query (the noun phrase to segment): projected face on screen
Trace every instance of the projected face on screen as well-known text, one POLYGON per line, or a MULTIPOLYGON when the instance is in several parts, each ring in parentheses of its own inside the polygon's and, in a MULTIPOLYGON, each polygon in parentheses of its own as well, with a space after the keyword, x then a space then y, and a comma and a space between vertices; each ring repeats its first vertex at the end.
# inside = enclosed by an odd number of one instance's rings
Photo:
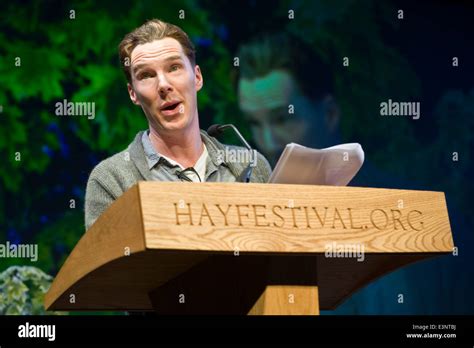
POLYGON ((247 122, 251 125, 254 141, 257 147, 274 166, 285 146, 292 142, 314 148, 322 148, 337 144, 339 137, 339 108, 332 95, 332 83, 333 79, 330 67, 323 61, 315 50, 299 38, 286 31, 261 33, 247 41, 241 43, 237 52, 239 59, 239 77, 238 84, 239 106, 247 122))
POLYGON ((264 76, 253 79, 241 78, 239 82, 239 104, 240 108, 250 123, 253 134, 253 138, 260 150, 266 155, 269 160, 274 162, 278 157, 286 144, 292 142, 304 144, 310 128, 309 119, 316 116, 316 111, 308 99, 300 91, 292 75, 284 70, 274 70, 264 76))
POLYGON ((185 54, 181 45, 178 41, 172 38, 166 38, 148 43, 139 45, 131 53, 131 73, 132 83, 128 87, 131 100, 136 104, 141 106, 150 124, 159 132, 187 129, 197 118, 197 92, 202 88, 203 80, 199 65, 193 66, 185 54))

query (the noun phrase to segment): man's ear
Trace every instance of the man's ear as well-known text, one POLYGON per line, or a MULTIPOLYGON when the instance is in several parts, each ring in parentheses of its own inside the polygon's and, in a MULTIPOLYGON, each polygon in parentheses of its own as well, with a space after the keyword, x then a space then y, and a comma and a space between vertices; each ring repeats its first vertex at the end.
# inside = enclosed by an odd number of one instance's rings
POLYGON ((140 103, 132 86, 130 83, 127 83, 127 87, 130 98, 132 102, 136 105, 140 105, 140 103))
POLYGON ((203 77, 199 66, 197 65, 196 64, 194 68, 195 72, 195 85, 196 91, 199 91, 203 86, 203 77))

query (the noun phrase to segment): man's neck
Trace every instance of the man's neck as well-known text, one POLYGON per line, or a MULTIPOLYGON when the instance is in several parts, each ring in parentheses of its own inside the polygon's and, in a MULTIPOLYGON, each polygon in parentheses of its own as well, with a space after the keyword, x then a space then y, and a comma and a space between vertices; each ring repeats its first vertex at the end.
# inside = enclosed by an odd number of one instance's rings
POLYGON ((155 150, 161 155, 163 155, 177 162, 185 168, 193 167, 203 152, 204 148, 200 133, 199 127, 191 127, 187 130, 165 134, 159 133, 151 127, 150 128, 149 138, 155 150))

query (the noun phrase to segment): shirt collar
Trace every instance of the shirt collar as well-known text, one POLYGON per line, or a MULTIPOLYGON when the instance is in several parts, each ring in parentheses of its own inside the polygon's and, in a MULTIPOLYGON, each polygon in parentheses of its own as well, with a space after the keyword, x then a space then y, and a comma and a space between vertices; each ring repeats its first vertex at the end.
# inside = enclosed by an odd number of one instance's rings
POLYGON ((148 168, 150 170, 156 166, 160 161, 166 161, 166 163, 170 166, 172 166, 169 162, 157 153, 154 148, 148 135, 150 131, 144 131, 142 135, 142 139, 141 140, 145 154, 145 156, 148 168))
POLYGON ((223 165, 227 165, 224 161, 224 147, 213 138, 211 138, 203 129, 199 132, 201 133, 201 137, 206 146, 208 153, 210 161, 217 167, 223 164, 223 165))
MULTIPOLYGON (((148 168, 150 170, 160 163, 163 163, 170 167, 175 167, 176 165, 171 163, 165 158, 163 156, 156 152, 153 146, 149 137, 149 131, 144 131, 141 138, 142 145, 145 153, 145 156, 148 168)), ((207 163, 211 162, 216 168, 223 164, 226 165, 224 161, 223 150, 216 145, 205 131, 201 130, 200 132, 202 140, 207 150, 208 158, 207 163)))

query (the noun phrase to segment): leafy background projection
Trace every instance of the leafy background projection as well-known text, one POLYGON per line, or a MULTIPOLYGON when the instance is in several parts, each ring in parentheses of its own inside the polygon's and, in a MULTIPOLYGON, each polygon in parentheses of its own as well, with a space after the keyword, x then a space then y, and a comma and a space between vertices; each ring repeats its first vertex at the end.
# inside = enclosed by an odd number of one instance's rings
POLYGON ((368 159, 390 178, 394 176, 391 186, 446 191, 456 243, 461 247, 459 258, 414 266, 409 273, 396 273, 361 292, 340 308, 342 313, 407 313, 407 309, 390 303, 392 294, 387 290, 402 284, 402 290, 409 293, 420 274, 433 274, 433 281, 439 282, 438 274, 445 274, 443 280, 457 285, 450 289, 427 289, 429 300, 410 303, 410 314, 420 314, 440 303, 438 313, 473 313, 474 300, 462 295, 465 289, 474 290, 472 274, 466 268, 472 261, 466 255, 473 242, 473 222, 468 198, 474 194, 468 175, 473 169, 470 160, 474 127, 474 108, 473 69, 465 66, 472 61, 472 49, 462 41, 464 27, 456 22, 474 12, 459 5, 437 5, 432 8, 407 2, 395 3, 388 1, 300 1, 284 0, 272 3, 243 1, 237 6, 226 1, 133 1, 30 1, 20 5, 3 2, 0 6, 0 151, 3 158, 0 167, 0 242, 8 240, 12 243, 38 243, 40 257, 34 264, 22 259, 0 259, 0 273, 12 265, 32 265, 51 275, 55 274, 84 231, 83 210, 85 185, 91 169, 102 159, 125 148, 138 131, 147 127, 142 111, 130 103, 117 54, 117 46, 124 35, 147 19, 159 18, 179 25, 189 34, 197 48, 197 60, 204 74, 204 89, 198 93, 201 129, 213 123, 233 122, 250 140, 251 134, 238 109, 235 89, 239 69, 232 64, 239 44, 260 32, 288 31, 307 43, 327 66, 332 78, 332 92, 341 110, 341 135, 343 142, 357 141, 363 145, 368 159), (380 118, 379 103, 388 99, 422 101, 422 117, 417 123, 407 119, 380 118), (89 120, 85 117, 56 117, 54 104, 63 100, 95 102, 95 119, 89 120), (446 11, 452 11, 453 20, 436 32, 436 24, 446 11), (452 52, 461 52, 460 66, 455 72, 451 66, 452 52), (405 8, 406 21, 396 20, 397 8, 405 8), (341 64, 343 56, 350 56, 350 66, 345 68, 341 64), (455 279, 450 273, 455 270, 468 272, 455 279), (288 8, 295 10, 295 20, 288 21, 288 8), (459 152, 459 162, 452 162, 453 151, 459 152), (178 19, 179 10, 185 10, 185 19, 178 19), (450 40, 457 48, 441 46, 450 40), (443 35, 459 35, 448 41, 443 35), (71 10, 75 10, 75 19, 70 18, 71 10), (374 296, 381 299, 376 302, 370 299, 374 296), (450 302, 445 297, 458 297, 450 302), (430 49, 431 54, 417 48, 430 49))
POLYGON ((50 285, 52 277, 46 274, 37 268, 26 266, 13 266, 0 274, 0 314, 5 315, 28 315, 33 313, 38 314, 64 314, 60 312, 46 312, 43 305, 44 296, 50 285))

